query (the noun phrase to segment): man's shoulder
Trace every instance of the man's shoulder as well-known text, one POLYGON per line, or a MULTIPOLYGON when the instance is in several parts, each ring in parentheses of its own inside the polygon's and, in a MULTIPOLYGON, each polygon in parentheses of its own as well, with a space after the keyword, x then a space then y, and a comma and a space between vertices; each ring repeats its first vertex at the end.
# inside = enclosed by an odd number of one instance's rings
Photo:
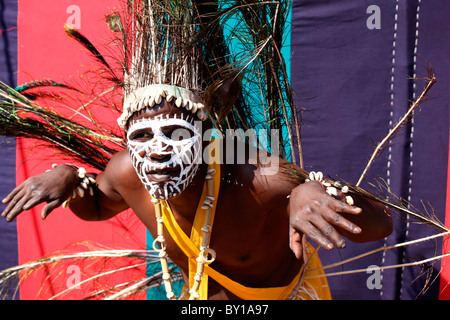
POLYGON ((120 178, 120 181, 125 178, 128 180, 128 178, 135 177, 136 173, 131 161, 128 151, 125 149, 118 152, 112 156, 105 170, 105 174, 115 179, 120 178))
POLYGON ((289 174, 287 169, 290 168, 296 167, 295 165, 279 157, 271 156, 272 157, 258 159, 258 161, 254 163, 255 171, 254 169, 255 178, 259 179, 262 181, 270 181, 271 184, 282 185, 289 186, 290 189, 293 185, 293 182, 289 174))
POLYGON ((111 158, 110 162, 118 162, 127 161, 131 164, 128 150, 126 149, 122 149, 114 154, 111 158))
POLYGON ((285 169, 289 163, 282 159, 278 158, 276 159, 272 159, 268 162, 263 161, 251 162, 243 164, 234 165, 231 171, 237 181, 242 182, 244 186, 251 189, 256 196, 265 202, 271 203, 275 200, 282 198, 285 199, 298 184, 291 178, 285 169))

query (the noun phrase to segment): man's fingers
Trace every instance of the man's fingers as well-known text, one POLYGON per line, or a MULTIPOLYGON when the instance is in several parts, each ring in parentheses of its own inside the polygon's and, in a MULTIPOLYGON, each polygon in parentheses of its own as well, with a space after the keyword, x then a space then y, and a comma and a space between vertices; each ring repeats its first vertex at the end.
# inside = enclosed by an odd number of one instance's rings
POLYGON ((14 198, 17 193, 21 191, 23 186, 21 185, 19 185, 10 192, 1 202, 5 204, 8 203, 14 198))
POLYGON ((345 241, 337 231, 333 225, 324 220, 316 224, 317 229, 318 229, 325 238, 329 239, 333 243, 340 249, 345 248, 346 244, 346 242, 345 241))
POLYGON ((9 212, 13 209, 24 195, 21 189, 18 188, 14 189, 14 195, 13 192, 8 195, 2 202, 5 203, 7 203, 7 205, 5 209, 2 213, 2 216, 5 217, 7 216, 9 212))
MULTIPOLYGON (((41 197, 36 195, 32 195, 24 188, 16 188, 2 201, 7 204, 6 209, 2 212, 1 216, 6 218, 7 221, 12 221, 22 212, 30 209, 47 200, 41 197)), ((53 210, 55 205, 60 205, 60 200, 56 200, 51 202, 44 211, 46 216, 53 210)))
POLYGON ((343 230, 344 230, 353 234, 358 234, 362 231, 360 227, 346 219, 339 213, 337 213, 331 210, 331 212, 326 216, 324 218, 326 221, 334 226, 338 227, 343 230))
POLYGON ((358 207, 350 205, 341 200, 333 199, 332 199, 329 204, 330 210, 331 208, 334 212, 341 213, 347 213, 356 215, 361 213, 362 209, 358 207))
POLYGON ((41 217, 43 220, 55 209, 61 205, 61 201, 58 199, 56 200, 54 200, 46 204, 41 211, 41 217))
POLYGON ((302 228, 302 232, 303 232, 312 240, 318 244, 323 248, 327 250, 332 250, 334 247, 333 243, 328 239, 320 229, 311 223, 307 222, 306 222, 302 228))
POLYGON ((45 200, 39 197, 33 197, 26 202, 23 207, 23 210, 28 210, 32 208, 45 201, 45 200))
POLYGON ((290 247, 297 259, 299 259, 299 260, 303 258, 303 250, 302 243, 301 245, 302 238, 301 234, 294 229, 295 228, 290 227, 290 247))
POLYGON ((5 217, 7 221, 13 221, 17 215, 21 213, 23 210, 23 206, 28 200, 26 194, 27 193, 22 190, 21 190, 11 199, 10 199, 6 208, 2 214, 3 217, 5 217))
POLYGON ((321 215, 312 216, 308 221, 303 221, 297 224, 298 230, 302 231, 310 238, 324 248, 328 250, 333 249, 335 244, 339 248, 345 248, 346 242, 338 231, 339 228, 348 232, 355 233, 361 232, 360 228, 351 222, 344 218, 341 214, 337 213, 330 209, 328 209, 321 215))

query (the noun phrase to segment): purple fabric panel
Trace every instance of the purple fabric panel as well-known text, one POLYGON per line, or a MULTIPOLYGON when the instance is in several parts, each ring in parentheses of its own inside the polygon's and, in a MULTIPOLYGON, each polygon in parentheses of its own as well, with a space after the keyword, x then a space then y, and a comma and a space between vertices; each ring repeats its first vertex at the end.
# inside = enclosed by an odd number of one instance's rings
MULTIPOLYGON (((421 110, 410 126, 408 141, 409 152, 407 160, 409 164, 408 189, 405 199, 409 197, 412 204, 418 208, 422 208, 421 200, 430 203, 439 221, 445 222, 445 211, 448 168, 449 122, 449 61, 450 37, 448 18, 450 14, 450 3, 436 0, 409 2, 409 51, 416 54, 416 63, 413 59, 408 66, 410 75, 415 75, 416 79, 427 77, 427 60, 433 65, 437 78, 437 82, 433 87, 429 95, 431 99, 423 103, 421 110)), ((440 263, 423 267, 406 268, 403 274, 401 299, 415 299, 420 289, 422 281, 412 283, 420 274, 429 271, 431 278, 437 277, 440 270, 440 263)), ((442 242, 440 238, 439 241, 424 243, 419 246, 409 246, 404 253, 403 260, 407 262, 413 259, 423 259, 432 256, 435 251, 440 254, 442 250, 442 242)), ((435 233, 435 229, 425 228, 416 224, 409 224, 405 229, 406 240, 411 240, 421 236, 435 233)), ((425 84, 423 81, 410 82, 409 91, 414 100, 421 93, 425 84)), ((423 298, 433 299, 439 295, 439 281, 435 281, 434 285, 427 291, 423 298)))
MULTIPOLYGON (((16 86, 17 58, 17 0, 0 0, 0 80, 12 86, 16 86)), ((15 139, 6 139, 0 136, 0 159, 1 157, 0 170, 1 183, 0 186, 0 196, 2 200, 15 186, 16 180, 15 173, 16 164, 15 151, 15 139)), ((0 270, 13 266, 18 264, 17 235, 16 226, 16 222, 7 223, 4 218, 0 218, 0 270)), ((2 212, 5 206, 0 203, 0 209, 2 212)))
MULTIPOLYGON (((446 20, 448 16, 448 5, 437 1, 329 1, 295 0, 293 4, 292 25, 292 86, 297 95, 295 103, 306 110, 303 114, 302 143, 306 170, 319 170, 329 175, 356 184, 373 150, 374 144, 381 140, 396 121, 406 112, 410 101, 423 90, 423 82, 410 80, 412 76, 423 77, 426 72, 426 62, 420 55, 432 62, 441 78, 430 95, 440 97, 423 104, 423 110, 414 121, 406 126, 376 160, 362 186, 366 187, 375 177, 387 181, 393 193, 411 201, 415 206, 423 199, 432 203, 440 219, 444 222, 448 148, 448 86, 446 58, 448 54, 448 43, 437 39, 448 39, 446 20), (374 12, 366 13, 370 5, 376 5, 380 11, 380 29, 371 29, 365 24, 374 12)), ((333 297, 337 299, 415 299, 425 283, 425 276, 412 283, 419 274, 418 268, 382 270, 382 287, 371 289, 367 287, 368 273, 329 277, 333 297)), ((323 264, 339 261, 378 247, 417 238, 436 231, 430 228, 396 220, 394 233, 385 240, 367 244, 348 244, 347 249, 322 253, 323 264)), ((364 269, 371 265, 381 266, 407 262, 412 257, 416 258, 432 256, 435 249, 440 252, 441 245, 440 241, 400 250, 392 250, 374 255, 328 271, 364 269)), ((437 298, 436 285, 420 298, 437 298)), ((434 275, 439 269, 438 263, 434 269, 434 275)))

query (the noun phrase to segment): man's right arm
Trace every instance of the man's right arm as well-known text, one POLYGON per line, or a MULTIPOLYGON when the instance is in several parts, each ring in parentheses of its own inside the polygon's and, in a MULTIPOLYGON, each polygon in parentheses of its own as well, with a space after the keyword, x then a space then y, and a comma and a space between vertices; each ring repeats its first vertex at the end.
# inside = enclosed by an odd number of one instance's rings
POLYGON ((130 162, 128 152, 124 150, 114 155, 103 172, 99 173, 96 178, 96 185, 94 189, 94 195, 81 198, 77 197, 70 202, 69 208, 79 217, 84 220, 91 221, 100 221, 109 219, 121 212, 129 208, 128 204, 124 200, 122 196, 117 190, 124 188, 123 184, 130 184, 128 180, 135 176, 135 171, 130 162))
MULTIPOLYGON (((79 182, 78 174, 73 167, 66 165, 59 165, 55 168, 47 172, 31 177, 17 187, 9 194, 4 198, 2 202, 8 204, 2 214, 8 221, 12 221, 22 212, 30 209, 42 203, 48 203, 42 208, 41 215, 44 220, 54 209, 61 205, 71 195, 79 182)), ((86 191, 84 197, 77 197, 70 201, 70 208, 80 219, 91 221, 106 220, 127 209, 128 206, 120 195, 116 190, 116 185, 121 181, 118 176, 121 174, 120 167, 125 168, 121 163, 128 160, 128 155, 126 151, 122 151, 114 155, 106 167, 105 171, 96 176, 96 182, 93 186, 93 197, 86 191)))

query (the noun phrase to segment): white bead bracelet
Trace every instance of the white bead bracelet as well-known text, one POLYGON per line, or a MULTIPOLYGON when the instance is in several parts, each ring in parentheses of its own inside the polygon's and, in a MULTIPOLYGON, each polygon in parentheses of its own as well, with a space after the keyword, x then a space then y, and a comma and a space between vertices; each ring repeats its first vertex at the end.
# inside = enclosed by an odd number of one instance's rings
MULTIPOLYGON (((69 207, 70 201, 78 197, 83 197, 87 191, 91 196, 95 195, 93 190, 92 185, 96 183, 95 177, 87 176, 86 168, 79 167, 69 164, 64 164, 71 167, 77 171, 78 179, 79 177, 79 182, 72 192, 72 195, 70 196, 63 202, 62 207, 65 208, 69 207)), ((57 164, 53 164, 52 167, 53 169, 57 167, 57 164)))
MULTIPOLYGON (((309 179, 305 179, 305 182, 312 181, 317 181, 321 183, 326 187, 326 192, 331 196, 337 196, 337 189, 338 183, 334 186, 329 182, 324 179, 323 174, 321 171, 317 172, 311 171, 309 174, 309 179)), ((345 198, 345 202, 350 205, 354 205, 354 202, 352 197, 348 195, 345 198)), ((348 186, 341 186, 340 189, 342 193, 346 194, 349 190, 348 186)))

